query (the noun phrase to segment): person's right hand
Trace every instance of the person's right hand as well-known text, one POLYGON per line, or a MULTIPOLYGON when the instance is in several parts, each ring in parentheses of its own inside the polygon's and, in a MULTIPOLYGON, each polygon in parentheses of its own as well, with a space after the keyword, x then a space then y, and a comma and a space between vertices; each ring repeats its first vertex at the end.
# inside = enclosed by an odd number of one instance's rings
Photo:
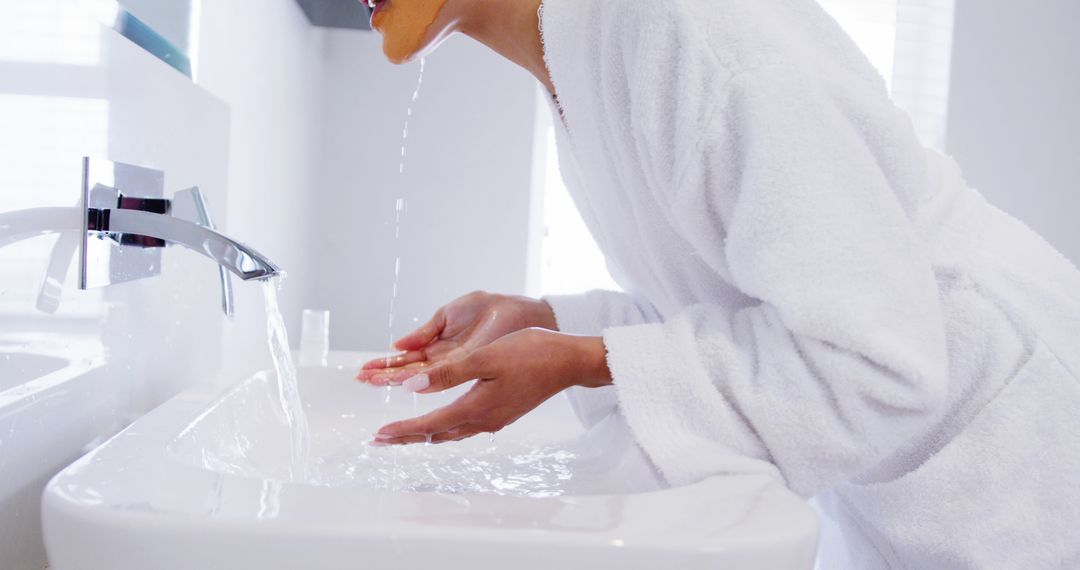
POLYGON ((437 310, 431 320, 413 332, 394 343, 394 348, 402 352, 397 355, 373 360, 365 364, 357 378, 362 381, 375 386, 397 385, 432 365, 459 360, 478 348, 515 331, 535 327, 557 330, 554 314, 550 306, 544 301, 522 297, 500 295, 481 292, 474 292, 459 298, 437 310))

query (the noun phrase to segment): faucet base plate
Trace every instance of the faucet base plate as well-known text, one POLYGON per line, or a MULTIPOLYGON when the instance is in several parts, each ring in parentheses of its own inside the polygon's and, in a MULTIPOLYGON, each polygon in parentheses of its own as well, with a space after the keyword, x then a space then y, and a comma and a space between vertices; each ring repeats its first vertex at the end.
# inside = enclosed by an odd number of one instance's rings
POLYGON ((79 284, 81 289, 96 288, 156 276, 161 273, 163 240, 142 236, 111 234, 99 231, 102 226, 101 211, 122 207, 167 213, 168 201, 164 199, 164 173, 158 170, 100 159, 84 158, 81 207, 84 212, 79 284))

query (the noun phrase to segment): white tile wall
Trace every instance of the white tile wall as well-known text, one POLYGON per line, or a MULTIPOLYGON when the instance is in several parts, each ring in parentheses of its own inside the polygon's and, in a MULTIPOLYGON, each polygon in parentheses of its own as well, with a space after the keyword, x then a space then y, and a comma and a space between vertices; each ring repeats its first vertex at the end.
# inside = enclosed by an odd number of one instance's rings
MULTIPOLYGON (((144 412, 192 383, 212 379, 219 367, 224 322, 219 307, 216 269, 192 252, 167 250, 162 277, 86 292, 75 288, 76 269, 70 269, 57 314, 37 312, 34 303, 56 235, 45 235, 0 248, 0 416, 0 569, 17 570, 41 568, 45 561, 40 532, 39 498, 44 483, 58 470, 144 412), (43 376, 34 371, 41 362, 53 362, 52 372, 43 376)), ((86 154, 165 170, 168 191, 199 185, 215 204, 225 205, 228 157, 228 111, 226 106, 168 66, 79 10, 68 0, 36 0, 30 3, 0 2, 0 28, 17 28, 37 41, 17 42, 0 32, 0 86, 0 213, 40 206, 75 206, 81 186, 81 157, 86 154)), ((262 311, 258 299, 244 308, 262 311)))

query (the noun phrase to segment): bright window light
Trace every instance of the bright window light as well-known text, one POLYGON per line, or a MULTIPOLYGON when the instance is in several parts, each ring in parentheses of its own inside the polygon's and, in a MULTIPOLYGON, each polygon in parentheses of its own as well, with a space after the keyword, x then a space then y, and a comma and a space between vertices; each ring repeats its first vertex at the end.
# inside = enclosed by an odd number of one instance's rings
POLYGON ((65 64, 74 65, 95 65, 100 61, 101 43, 101 26, 86 26, 86 20, 97 18, 101 11, 101 2, 73 0, 0 1, 0 61, 65 64))
POLYGON ((818 0, 820 5, 837 21, 852 38, 887 82, 891 85, 896 42, 897 0, 818 0))
POLYGON ((540 294, 570 294, 595 289, 620 290, 607 270, 604 257, 576 208, 560 174, 556 146, 555 131, 549 120, 546 130, 546 167, 544 189, 541 253, 540 294))
POLYGON ((892 95, 895 102, 911 115, 917 133, 924 144, 938 150, 944 150, 949 99, 955 8, 955 0, 899 0, 897 23, 895 58, 892 87, 892 95))
POLYGON ((955 0, 818 0, 821 5, 843 27, 885 79, 894 102, 910 115, 921 141, 929 147, 940 150, 944 148, 950 83, 952 46, 955 0))
MULTIPOLYGON (((73 207, 78 203, 82 156, 108 156, 109 102, 102 99, 0 93, 0 180, 1 212, 14 211, 38 207, 73 207)), ((0 265, 3 269, 5 290, 0 291, 0 320, 17 317, 43 318, 34 308, 41 281, 57 238, 51 235, 21 241, 0 249, 0 265)), ((102 310, 102 289, 73 295, 65 295, 59 314, 67 317, 99 318, 102 310)), ((76 273, 73 268, 68 271, 68 289, 72 289, 76 273)))

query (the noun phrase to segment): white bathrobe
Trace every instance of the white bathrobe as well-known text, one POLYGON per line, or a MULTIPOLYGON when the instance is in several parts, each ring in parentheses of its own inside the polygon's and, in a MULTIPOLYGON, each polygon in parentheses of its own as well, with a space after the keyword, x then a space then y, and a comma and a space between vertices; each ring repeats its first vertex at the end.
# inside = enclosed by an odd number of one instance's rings
POLYGON ((558 140, 564 179, 625 293, 601 292, 549 298, 562 331, 604 336, 615 387, 574 393, 576 408, 587 424, 615 410, 624 415, 640 445, 668 482, 677 486, 724 473, 766 472, 818 503, 828 522, 821 560, 825 568, 1080 568, 1080 272, 1040 238, 967 187, 953 161, 919 145, 908 118, 891 103, 883 81, 847 35, 811 0, 546 0, 541 19, 547 62, 563 111, 558 140))

